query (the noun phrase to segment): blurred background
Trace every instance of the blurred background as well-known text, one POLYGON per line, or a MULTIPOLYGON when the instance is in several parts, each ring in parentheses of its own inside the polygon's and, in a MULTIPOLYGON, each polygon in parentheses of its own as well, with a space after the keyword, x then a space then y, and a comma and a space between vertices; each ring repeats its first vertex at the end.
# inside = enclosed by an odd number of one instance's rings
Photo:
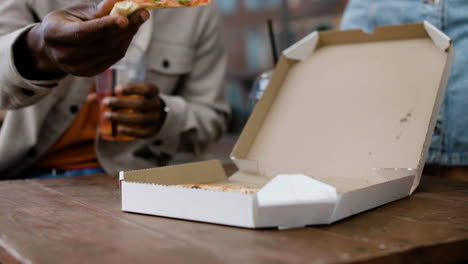
POLYGON ((323 30, 338 29, 347 0, 220 0, 216 0, 223 16, 224 36, 227 50, 230 58, 227 77, 226 90, 232 109, 232 118, 229 125, 229 132, 220 142, 209 151, 204 158, 216 158, 226 162, 229 161, 229 155, 252 110, 252 105, 249 99, 254 81, 261 73, 274 67, 270 45, 267 23, 267 19, 272 19, 279 52, 286 48, 303 37, 315 30, 323 30))

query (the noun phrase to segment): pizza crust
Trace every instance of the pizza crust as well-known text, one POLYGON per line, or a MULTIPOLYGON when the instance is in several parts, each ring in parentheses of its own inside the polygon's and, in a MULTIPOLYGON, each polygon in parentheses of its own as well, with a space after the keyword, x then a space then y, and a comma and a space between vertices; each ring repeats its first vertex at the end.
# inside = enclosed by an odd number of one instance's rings
POLYGON ((246 194, 254 194, 256 193, 260 190, 258 189, 246 187, 228 186, 223 185, 211 184, 184 184, 180 185, 175 185, 176 187, 180 187, 193 189, 197 189, 213 191, 230 192, 234 192, 246 194))
POLYGON ((148 3, 137 3, 129 1, 122 1, 115 4, 110 14, 111 15, 117 15, 119 14, 124 16, 128 16, 140 9, 147 8, 145 9, 149 9, 154 6, 153 5, 148 3))
POLYGON ((191 7, 210 4, 212 0, 189 0, 185 1, 171 0, 161 0, 157 1, 147 0, 129 0, 125 1, 121 1, 116 3, 113 8, 110 14, 115 15, 119 14, 124 16, 128 16, 140 9, 152 9, 164 8, 187 7, 191 7))

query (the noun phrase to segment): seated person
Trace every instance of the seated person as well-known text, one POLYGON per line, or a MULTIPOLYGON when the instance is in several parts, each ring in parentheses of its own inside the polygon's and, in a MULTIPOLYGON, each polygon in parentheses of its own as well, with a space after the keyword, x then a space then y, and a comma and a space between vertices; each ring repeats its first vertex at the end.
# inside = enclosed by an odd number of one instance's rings
POLYGON ((468 15, 468 1, 436 0, 402 0, 398 1, 350 0, 346 9, 342 23, 342 29, 361 29, 369 33, 377 26, 428 21, 448 35, 453 40, 455 48, 455 58, 443 105, 437 123, 427 162, 426 173, 438 176, 468 180, 468 76, 465 71, 468 64, 468 15))
POLYGON ((0 179, 9 179, 35 177, 66 176, 100 172, 115 173, 121 170, 141 169, 165 165, 181 150, 198 155, 225 132, 229 109, 222 88, 226 64, 226 59, 218 26, 219 18, 214 5, 192 8, 154 10, 152 14, 145 10, 139 10, 127 18, 120 15, 109 15, 116 0, 104 0, 99 3, 79 3, 65 8, 66 1, 39 0, 35 1, 1 0, 0 8, 0 109, 8 109, 6 117, 0 131, 0 179), (118 133, 136 138, 127 142, 102 140, 97 133, 98 113, 94 91, 94 76, 109 68, 124 56, 129 45, 136 42, 144 49, 144 55, 148 67, 145 82, 134 84, 121 84, 119 93, 144 95, 137 98, 108 97, 104 100, 111 110, 105 116, 116 124, 118 133), (133 110, 125 113, 114 110, 123 108, 133 110))

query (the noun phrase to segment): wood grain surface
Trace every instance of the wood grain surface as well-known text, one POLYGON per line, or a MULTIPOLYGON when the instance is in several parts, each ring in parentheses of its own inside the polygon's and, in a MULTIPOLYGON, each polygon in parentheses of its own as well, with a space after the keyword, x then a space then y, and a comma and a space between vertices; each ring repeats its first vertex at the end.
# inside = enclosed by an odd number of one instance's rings
MULTIPOLYGON (((415 195, 337 223, 333 225, 291 230, 250 230, 202 223, 121 212, 118 181, 116 176, 94 175, 89 176, 61 179, 14 181, 0 182, 0 263, 302 263, 462 263, 468 259, 468 183, 434 178, 424 177, 421 186, 415 195)), ((235 170, 233 166, 226 166, 227 173, 231 173, 235 170)))

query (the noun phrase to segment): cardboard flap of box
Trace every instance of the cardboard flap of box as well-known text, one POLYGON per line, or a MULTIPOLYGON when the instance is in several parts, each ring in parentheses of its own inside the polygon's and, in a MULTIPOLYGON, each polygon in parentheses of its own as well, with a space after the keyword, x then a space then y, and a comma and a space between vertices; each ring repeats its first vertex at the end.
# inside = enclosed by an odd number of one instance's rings
MULTIPOLYGON (((382 40, 388 40, 389 38, 394 36, 396 31, 399 37, 401 38, 401 34, 406 32, 410 33, 412 38, 421 33, 421 29, 420 24, 415 24, 413 25, 405 25, 405 32, 403 32, 399 29, 392 26, 388 27, 379 27, 371 34, 359 31, 347 31, 353 33, 352 40, 353 42, 360 41, 372 41, 377 39, 382 40), (361 35, 357 39, 356 35, 361 35)), ((320 37, 319 33, 316 31, 310 34, 284 51, 283 55, 289 59, 301 61, 309 57, 318 47, 320 37)), ((450 38, 431 24, 427 22, 424 22, 424 29, 437 47, 442 50, 448 50, 451 44, 450 38)), ((349 35, 340 40, 343 41, 349 39, 349 35)))
POLYGON ((428 22, 425 21, 424 24, 425 29, 428 34, 431 38, 436 46, 440 49, 446 51, 449 49, 452 43, 451 39, 433 25, 428 22))
POLYGON ((283 205, 289 205, 301 203, 303 204, 310 203, 336 203, 338 195, 336 189, 332 186, 326 184, 304 175, 297 174, 295 175, 279 175, 263 187, 258 194, 258 202, 259 206, 263 207, 283 205))
POLYGON ((273 179, 260 190, 257 195, 258 208, 256 219, 258 225, 263 226, 279 226, 283 228, 298 227, 305 226, 310 223, 325 224, 330 222, 331 216, 338 201, 338 194, 335 188, 305 175, 295 174, 297 175, 279 175, 273 179))
POLYGON ((154 169, 138 170, 125 172, 120 174, 120 180, 127 182, 141 183, 163 185, 197 184, 204 184, 222 181, 227 179, 227 177, 220 161, 214 160, 207 161, 189 164, 179 165, 154 169))
POLYGON ((319 43, 319 34, 316 30, 284 51, 283 55, 289 59, 293 60, 302 61, 309 57, 316 50, 319 43))
POLYGON ((362 189, 397 179, 410 178, 414 181, 409 187, 408 194, 418 186, 428 149, 450 71, 453 53, 450 39, 428 23, 379 27, 372 33, 365 33, 359 30, 354 31, 313 33, 286 51, 275 71, 265 94, 256 107, 231 155, 233 160, 241 171, 270 178, 283 174, 294 174, 307 175, 333 186, 341 193, 347 191, 348 182, 355 182, 355 188, 362 189))

